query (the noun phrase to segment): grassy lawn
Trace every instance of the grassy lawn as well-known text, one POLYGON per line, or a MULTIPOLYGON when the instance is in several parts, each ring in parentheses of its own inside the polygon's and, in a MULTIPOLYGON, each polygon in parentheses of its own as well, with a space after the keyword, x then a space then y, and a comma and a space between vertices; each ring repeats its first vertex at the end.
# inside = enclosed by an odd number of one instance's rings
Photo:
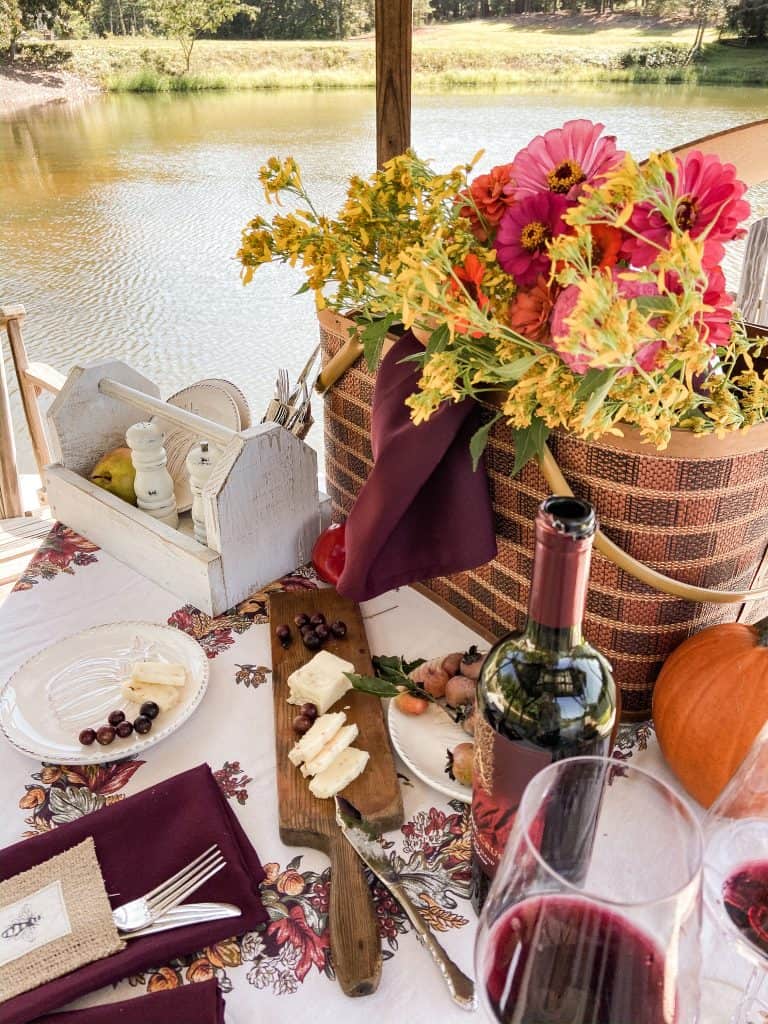
MULTIPOLYGON (((694 37, 693 26, 667 25, 629 18, 578 19, 558 17, 479 21, 432 26, 419 30, 414 37, 413 77, 416 90, 504 86, 520 82, 553 81, 623 81, 757 84, 768 85, 768 48, 742 48, 718 44, 712 32, 702 61, 682 67, 681 60, 694 37), (644 60, 628 65, 624 56, 630 50, 670 47, 662 65, 644 66, 644 60)), ((141 90, 215 88, 296 88, 371 87, 375 82, 374 40, 367 37, 348 41, 282 42, 201 40, 194 49, 191 75, 181 75, 180 49, 172 40, 149 38, 122 38, 67 41, 59 45, 72 53, 64 66, 111 89, 141 90)))

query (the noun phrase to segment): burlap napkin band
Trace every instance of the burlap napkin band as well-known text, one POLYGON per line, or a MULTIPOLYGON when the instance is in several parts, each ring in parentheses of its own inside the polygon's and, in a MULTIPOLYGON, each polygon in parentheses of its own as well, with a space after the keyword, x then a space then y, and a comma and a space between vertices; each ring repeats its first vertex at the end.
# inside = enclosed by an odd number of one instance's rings
POLYGON ((0 882, 0 1003, 37 987, 87 964, 111 955, 125 947, 112 920, 112 914, 92 837, 27 871, 0 882))

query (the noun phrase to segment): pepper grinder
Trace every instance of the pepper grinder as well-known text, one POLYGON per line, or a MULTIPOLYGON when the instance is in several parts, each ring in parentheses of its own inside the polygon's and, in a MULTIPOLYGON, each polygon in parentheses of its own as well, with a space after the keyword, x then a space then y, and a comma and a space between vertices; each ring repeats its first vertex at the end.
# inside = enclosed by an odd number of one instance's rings
POLYGON ((166 468, 167 457, 164 445, 164 436, 157 424, 149 421, 134 424, 126 431, 126 441, 131 450, 131 457, 136 473, 134 484, 138 507, 157 519, 166 523, 174 529, 178 527, 178 517, 173 480, 166 468))
POLYGON ((191 512, 193 522, 195 539, 207 547, 207 537, 202 496, 202 491, 212 471, 214 459, 208 441, 202 441, 191 448, 186 460, 186 466, 188 471, 193 499, 191 512))

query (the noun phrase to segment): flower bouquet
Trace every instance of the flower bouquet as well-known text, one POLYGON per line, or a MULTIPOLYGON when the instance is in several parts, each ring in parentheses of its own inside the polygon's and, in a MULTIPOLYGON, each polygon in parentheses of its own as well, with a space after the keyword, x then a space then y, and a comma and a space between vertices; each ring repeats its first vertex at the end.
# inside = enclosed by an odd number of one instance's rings
POLYGON ((246 283, 260 264, 274 260, 302 265, 319 308, 356 309, 358 328, 370 365, 376 364, 385 334, 398 322, 417 331, 425 343, 418 388, 409 401, 415 423, 428 419, 441 403, 472 397, 494 403, 496 417, 484 425, 472 448, 477 456, 495 419, 503 419, 514 433, 519 466, 542 448, 551 429, 562 428, 582 438, 596 439, 634 424, 646 442, 664 450, 674 427, 721 436, 764 420, 768 409, 768 378, 753 367, 763 342, 748 339, 727 290, 721 265, 725 243, 742 236, 749 207, 734 167, 702 153, 652 155, 643 165, 622 151, 600 125, 578 119, 536 138, 510 162, 471 178, 477 159, 439 175, 410 151, 366 179, 352 177, 344 205, 334 219, 315 211, 294 161, 272 159, 259 172, 268 200, 292 194, 301 205, 294 212, 253 220, 245 230, 239 255, 246 283))
MULTIPOLYGON (((291 199, 291 209, 249 223, 239 252, 245 282, 263 262, 280 261, 302 267, 316 296, 326 356, 336 355, 353 331, 374 368, 386 337, 404 323, 422 339, 409 406, 416 423, 429 419, 442 404, 472 396, 484 406, 484 421, 470 445, 477 459, 484 449, 496 520, 498 557, 474 570, 426 581, 428 592, 497 634, 522 621, 526 606, 536 504, 559 485, 547 470, 558 464, 568 484, 597 507, 608 537, 597 537, 584 632, 613 663, 627 717, 647 717, 655 677, 669 652, 700 626, 733 620, 759 576, 768 545, 765 505, 768 477, 768 380, 761 370, 762 340, 748 338, 725 287, 721 264, 725 242, 741 236, 749 209, 734 168, 707 154, 655 155, 642 165, 621 152, 600 126, 578 120, 536 139, 509 162, 477 176, 475 160, 441 174, 408 152, 368 178, 352 177, 344 204, 333 218, 313 208, 294 160, 270 160, 260 173, 268 200, 291 199), (354 322, 331 311, 354 311, 354 322)), ((337 516, 348 514, 373 464, 368 433, 374 373, 359 362, 326 393, 327 482, 337 516)), ((768 600, 749 605, 749 620, 768 614, 768 600)))

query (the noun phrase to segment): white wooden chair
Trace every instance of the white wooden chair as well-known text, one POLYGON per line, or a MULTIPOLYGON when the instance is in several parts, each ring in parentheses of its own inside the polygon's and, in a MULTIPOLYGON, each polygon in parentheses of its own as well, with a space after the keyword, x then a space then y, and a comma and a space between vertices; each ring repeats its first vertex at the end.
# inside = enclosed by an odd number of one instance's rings
MULTIPOLYGON (((5 595, 23 570, 29 558, 41 544, 50 528, 51 512, 45 507, 24 515, 4 361, 0 352, 0 599, 5 595)), ((12 364, 14 368, 35 458, 39 473, 52 460, 37 400, 41 391, 59 392, 65 377, 46 364, 29 362, 23 340, 22 325, 25 315, 24 306, 0 306, 0 329, 4 327, 7 335, 12 364)))
POLYGON ((754 222, 750 228, 745 249, 743 267, 737 297, 737 306, 741 311, 747 323, 757 325, 768 325, 768 217, 754 222))

